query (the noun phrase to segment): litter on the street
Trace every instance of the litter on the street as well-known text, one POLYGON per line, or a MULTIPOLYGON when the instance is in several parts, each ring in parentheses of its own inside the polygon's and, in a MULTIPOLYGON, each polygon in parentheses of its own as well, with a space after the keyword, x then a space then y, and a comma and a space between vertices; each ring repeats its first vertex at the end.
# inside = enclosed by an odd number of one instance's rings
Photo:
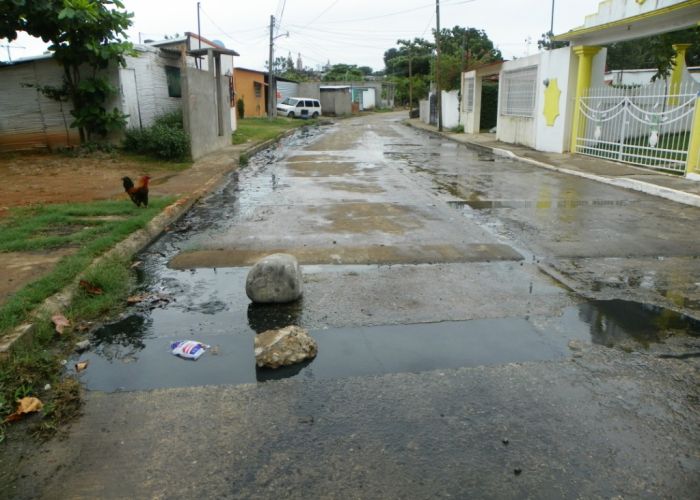
POLYGON ((186 359, 197 360, 210 346, 194 340, 188 340, 186 341, 177 341, 170 344, 171 351, 173 355, 186 359))

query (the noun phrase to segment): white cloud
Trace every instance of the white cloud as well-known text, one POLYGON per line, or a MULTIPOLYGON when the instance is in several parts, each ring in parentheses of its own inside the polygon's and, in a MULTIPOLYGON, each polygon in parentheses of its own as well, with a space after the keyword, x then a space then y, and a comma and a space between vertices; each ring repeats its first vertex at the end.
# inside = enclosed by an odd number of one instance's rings
MULTIPOLYGON (((435 3, 428 0, 393 0, 381 2, 374 0, 285 0, 230 1, 218 0, 202 0, 201 33, 207 38, 220 40, 241 54, 235 63, 239 66, 263 68, 268 56, 268 28, 271 14, 279 15, 285 3, 280 34, 289 32, 289 36, 276 39, 276 54, 286 56, 290 51, 295 59, 300 52, 305 65, 312 66, 330 61, 372 66, 376 69, 383 68, 383 52, 395 45, 396 39, 418 37, 431 38, 435 22, 435 3)), ((457 25, 484 29, 508 59, 537 51, 537 39, 550 27, 551 0, 441 0, 441 25, 448 28, 457 25)), ((166 35, 197 30, 197 16, 196 1, 182 0, 125 0, 127 9, 135 13, 134 24, 128 32, 134 43, 148 38, 159 39, 166 35)), ((585 15, 596 11, 598 0, 556 0, 555 32, 560 33, 582 24, 585 15)), ((11 45, 26 47, 11 50, 13 58, 39 54, 47 47, 41 41, 22 35, 11 45)), ((7 51, 2 50, 0 59, 7 60, 7 51)))

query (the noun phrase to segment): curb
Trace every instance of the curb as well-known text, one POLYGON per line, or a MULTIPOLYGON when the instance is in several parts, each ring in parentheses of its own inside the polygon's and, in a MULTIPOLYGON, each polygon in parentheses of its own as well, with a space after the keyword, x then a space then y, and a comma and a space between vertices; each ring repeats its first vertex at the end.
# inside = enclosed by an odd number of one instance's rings
MULTIPOLYGON (((104 260, 115 257, 131 257, 149 245, 163 233, 165 228, 181 217, 199 200, 213 191, 222 184, 229 173, 239 167, 238 159, 242 154, 253 155, 275 144, 281 140, 293 134, 299 128, 296 127, 285 131, 276 137, 251 146, 242 150, 231 158, 234 163, 233 167, 212 177, 196 190, 178 199, 163 209, 160 213, 153 217, 145 227, 136 231, 118 243, 112 248, 92 261, 72 282, 60 291, 49 297, 29 314, 29 318, 35 318, 42 313, 51 315, 55 314, 68 307, 78 289, 78 283, 84 273, 98 265, 104 260)), ((19 342, 27 340, 34 331, 34 323, 25 323, 17 327, 0 339, 0 360, 6 358, 12 350, 19 342)))
POLYGON ((700 207, 700 196, 682 191, 634 179, 620 178, 612 178, 557 166, 529 158, 520 156, 511 151, 506 149, 488 146, 466 140, 460 140, 440 132, 415 126, 407 120, 402 123, 412 128, 436 135, 471 148, 492 152, 495 155, 512 159, 557 172, 575 176, 613 186, 635 191, 669 200, 678 203, 696 207, 700 207))

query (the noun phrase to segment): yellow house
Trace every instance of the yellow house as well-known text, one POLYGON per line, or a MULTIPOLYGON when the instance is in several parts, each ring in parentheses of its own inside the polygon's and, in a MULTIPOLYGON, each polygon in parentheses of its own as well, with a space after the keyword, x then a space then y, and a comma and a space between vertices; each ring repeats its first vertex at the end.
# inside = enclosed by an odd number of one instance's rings
POLYGON ((244 68, 236 67, 234 73, 234 87, 235 101, 243 99, 245 112, 244 118, 266 116, 266 89, 267 85, 265 81, 267 73, 260 71, 244 68))

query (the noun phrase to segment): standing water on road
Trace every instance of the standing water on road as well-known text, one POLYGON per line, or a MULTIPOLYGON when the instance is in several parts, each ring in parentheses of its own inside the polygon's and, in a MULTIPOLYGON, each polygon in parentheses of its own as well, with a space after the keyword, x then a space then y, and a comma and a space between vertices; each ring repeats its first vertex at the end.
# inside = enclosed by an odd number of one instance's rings
MULTIPOLYGON (((572 339, 612 346, 631 341, 642 346, 663 340, 669 331, 693 335, 700 334, 699 322, 668 310, 625 301, 589 301, 560 309, 558 314, 544 319, 522 315, 465 320, 383 325, 380 316, 359 324, 333 327, 333 318, 326 318, 302 299, 298 304, 273 307, 252 306, 243 290, 248 267, 208 268, 174 270, 166 265, 176 254, 223 236, 244 246, 259 235, 242 233, 235 228, 246 221, 271 223, 267 212, 286 204, 303 205, 311 195, 305 182, 309 178, 321 179, 329 169, 344 176, 347 168, 354 173, 345 179, 328 182, 330 189, 345 192, 343 201, 354 210, 338 228, 340 236, 356 228, 350 225, 355 217, 366 217, 366 224, 376 224, 384 233, 402 235, 405 229, 401 214, 388 222, 380 219, 382 213, 358 208, 359 195, 373 197, 389 186, 374 187, 357 181, 377 176, 374 155, 364 163, 352 159, 349 152, 312 154, 305 160, 288 160, 289 152, 304 146, 311 151, 322 132, 317 128, 306 128, 283 141, 281 145, 254 156, 246 168, 232 174, 226 184, 198 204, 167 233, 137 258, 143 262, 140 272, 141 293, 156 297, 130 309, 122 318, 93 332, 93 350, 81 357, 90 361, 90 369, 80 375, 89 389, 108 391, 216 384, 252 383, 292 376, 320 379, 399 372, 413 372, 489 364, 561 359, 570 355, 567 344, 572 339), (318 357, 311 362, 277 370, 256 370, 252 345, 255 333, 291 324, 308 328, 320 347, 318 357), (194 339, 213 346, 196 362, 182 360, 168 353, 171 341, 194 339), (288 189, 301 175, 302 191, 288 189), (264 205, 275 194, 275 204, 264 205)), ((413 150, 420 146, 402 142, 400 137, 393 139, 382 161, 405 161, 398 151, 413 150)), ((312 284, 316 278, 341 266, 320 266, 306 272, 306 281, 312 284)), ((350 275, 368 275, 378 269, 376 265, 347 266, 350 275)), ((430 149, 424 159, 431 162, 437 152, 430 149)), ((447 148, 446 157, 456 156, 454 149, 447 148)), ((315 232, 308 240, 310 247, 318 237, 315 232)), ((328 242, 333 256, 337 241, 328 242)), ((401 178, 381 181, 400 183, 401 178)), ((285 238, 295 239, 291 231, 285 238)))

